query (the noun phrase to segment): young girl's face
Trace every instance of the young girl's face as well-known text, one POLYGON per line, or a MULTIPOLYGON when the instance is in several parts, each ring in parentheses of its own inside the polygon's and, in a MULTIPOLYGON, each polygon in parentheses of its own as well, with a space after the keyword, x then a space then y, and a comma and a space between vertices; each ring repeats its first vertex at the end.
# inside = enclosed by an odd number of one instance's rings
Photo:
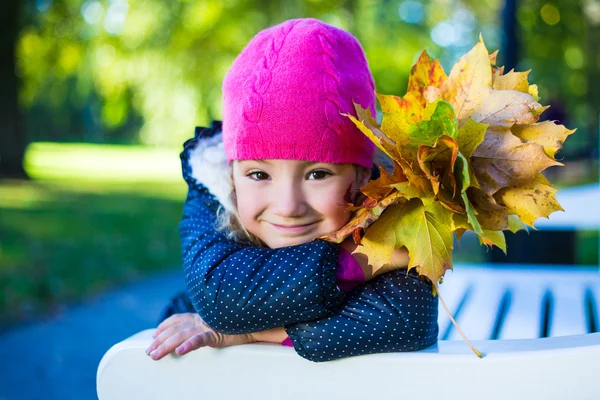
POLYGON ((369 180, 369 170, 365 168, 358 168, 351 164, 334 164, 292 160, 245 160, 233 162, 233 178, 240 221, 247 231, 260 239, 271 248, 297 245, 308 242, 319 236, 334 232, 346 224, 350 217, 350 212, 345 210, 346 202, 345 197, 349 190, 353 193, 369 180))

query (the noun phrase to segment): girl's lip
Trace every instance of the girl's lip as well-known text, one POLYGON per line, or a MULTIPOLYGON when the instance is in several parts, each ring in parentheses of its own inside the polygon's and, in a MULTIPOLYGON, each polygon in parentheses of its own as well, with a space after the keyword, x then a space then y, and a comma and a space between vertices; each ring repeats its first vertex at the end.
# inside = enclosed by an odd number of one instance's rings
POLYGON ((271 223, 275 228, 282 232, 291 233, 301 233, 310 229, 316 223, 312 222, 311 223, 299 225, 281 225, 273 223, 271 223))

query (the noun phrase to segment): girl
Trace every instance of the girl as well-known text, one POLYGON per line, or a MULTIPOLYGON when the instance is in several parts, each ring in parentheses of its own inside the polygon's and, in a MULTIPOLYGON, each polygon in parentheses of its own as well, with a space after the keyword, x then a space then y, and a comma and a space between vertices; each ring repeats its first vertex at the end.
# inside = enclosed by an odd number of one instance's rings
POLYGON ((375 111, 374 86, 364 53, 357 40, 347 32, 313 19, 290 20, 258 33, 235 60, 223 83, 223 125, 215 123, 211 129, 198 129, 195 138, 185 143, 182 157, 183 173, 189 188, 180 229, 188 292, 197 313, 176 315, 161 323, 155 335, 156 339, 147 352, 157 360, 175 349, 179 355, 206 345, 217 347, 259 341, 282 342, 292 345, 301 356, 314 361, 325 361, 347 356, 379 352, 418 350, 434 344, 437 338, 437 300, 431 296, 431 286, 398 267, 406 265, 406 259, 383 266, 369 264, 350 241, 340 245, 314 239, 342 228, 351 216, 344 206, 369 179, 375 147, 342 113, 354 113, 353 101, 375 111), (218 213, 224 230, 215 230, 215 217, 218 213))

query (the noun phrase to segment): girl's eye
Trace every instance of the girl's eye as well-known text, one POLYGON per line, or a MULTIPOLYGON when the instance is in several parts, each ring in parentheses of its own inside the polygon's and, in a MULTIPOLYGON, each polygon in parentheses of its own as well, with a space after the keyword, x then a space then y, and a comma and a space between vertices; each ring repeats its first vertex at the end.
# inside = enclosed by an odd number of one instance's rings
POLYGON ((248 177, 256 181, 260 181, 267 180, 270 178, 268 174, 262 171, 257 171, 246 174, 248 177))
POLYGON ((316 170, 308 173, 307 178, 307 179, 312 180, 321 180, 331 175, 331 173, 327 171, 323 170, 316 170))

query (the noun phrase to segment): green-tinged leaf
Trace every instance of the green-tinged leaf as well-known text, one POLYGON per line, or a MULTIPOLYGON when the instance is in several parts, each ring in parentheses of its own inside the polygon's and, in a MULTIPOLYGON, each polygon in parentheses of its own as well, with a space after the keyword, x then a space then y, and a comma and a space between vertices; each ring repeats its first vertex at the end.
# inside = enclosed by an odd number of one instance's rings
POLYGON ((468 159, 469 159, 478 146, 483 142, 488 126, 487 124, 483 124, 476 122, 469 118, 466 122, 458 131, 456 139, 461 153, 468 159))
POLYGON ((408 131, 409 142, 411 146, 426 145, 431 146, 442 136, 448 136, 455 139, 457 135, 457 123, 453 108, 448 102, 440 100, 433 103, 428 104, 423 113, 423 119, 417 123, 409 126, 408 131))
POLYGON ((423 196, 427 194, 418 190, 414 185, 407 181, 408 182, 401 182, 396 184, 390 185, 394 188, 404 197, 408 199, 425 197, 423 196))
POLYGON ((521 230, 523 230, 528 231, 527 226, 521 221, 517 215, 512 214, 508 216, 508 229, 513 233, 515 233, 521 230))
POLYGON ((457 188, 461 193, 465 193, 470 186, 471 182, 469 170, 469 164, 467 158, 460 152, 458 152, 454 168, 455 179, 457 183, 457 188))
POLYGON ((480 236, 480 243, 490 246, 495 246, 502 250, 506 254, 507 249, 506 248, 506 241, 505 236, 502 230, 484 230, 482 236, 480 236))
POLYGON ((401 214, 397 216, 397 222, 395 226, 395 231, 397 246, 406 246, 409 252, 410 258, 409 269, 416 267, 420 275, 424 275, 434 282, 438 282, 447 269, 452 269, 452 251, 453 245, 451 212, 435 201, 426 199, 422 201, 418 199, 411 199, 404 207, 401 214))
POLYGON ((477 218, 477 215, 474 208, 469 200, 466 192, 460 193, 465 206, 465 212, 467 216, 467 220, 470 225, 470 229, 474 231, 481 239, 484 235, 483 230, 477 218))

